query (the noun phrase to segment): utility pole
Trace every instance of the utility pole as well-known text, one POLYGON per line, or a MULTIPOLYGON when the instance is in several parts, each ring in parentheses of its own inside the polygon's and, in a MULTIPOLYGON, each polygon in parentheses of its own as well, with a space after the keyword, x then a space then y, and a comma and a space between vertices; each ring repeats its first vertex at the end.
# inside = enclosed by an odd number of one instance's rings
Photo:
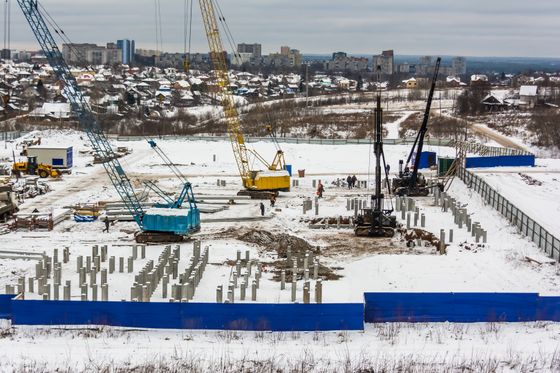
POLYGON ((309 85, 308 68, 308 63, 306 63, 305 66, 305 72, 306 90, 306 108, 310 107, 309 106, 309 85))

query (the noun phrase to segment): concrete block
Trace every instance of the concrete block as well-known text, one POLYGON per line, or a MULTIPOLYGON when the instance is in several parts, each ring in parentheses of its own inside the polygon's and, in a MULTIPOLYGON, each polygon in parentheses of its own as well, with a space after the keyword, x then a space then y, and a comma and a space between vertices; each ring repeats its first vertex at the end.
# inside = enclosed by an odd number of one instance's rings
POLYGON ((216 287, 216 302, 218 303, 222 303, 223 301, 223 286, 221 285, 216 287))
POLYGON ((322 304, 322 280, 320 279, 316 282, 315 289, 315 302, 320 304, 321 302, 322 304))
POLYGON ((109 259, 109 274, 113 274, 115 270, 115 257, 113 256, 112 255, 109 259))
POLYGON ((108 284, 104 284, 101 286, 102 294, 102 301, 108 301, 108 284))

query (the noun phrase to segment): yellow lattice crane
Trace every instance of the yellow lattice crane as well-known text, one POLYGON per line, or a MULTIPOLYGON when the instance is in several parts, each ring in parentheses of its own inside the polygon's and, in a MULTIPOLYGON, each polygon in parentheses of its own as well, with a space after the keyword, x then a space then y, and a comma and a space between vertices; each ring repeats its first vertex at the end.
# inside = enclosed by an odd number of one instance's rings
POLYGON ((214 5, 214 0, 199 0, 203 20, 209 46, 209 55, 216 74, 217 83, 220 87, 218 95, 223 107, 233 151, 242 181, 245 189, 239 193, 249 195, 253 198, 267 198, 281 191, 290 191, 290 175, 285 169, 284 155, 277 142, 274 133, 270 131, 272 138, 278 148, 273 163, 268 163, 254 150, 249 150, 246 146, 245 139, 241 129, 241 125, 238 112, 231 91, 225 52, 223 46, 214 5), (249 161, 249 153, 253 154, 266 168, 266 170, 252 170, 249 161))

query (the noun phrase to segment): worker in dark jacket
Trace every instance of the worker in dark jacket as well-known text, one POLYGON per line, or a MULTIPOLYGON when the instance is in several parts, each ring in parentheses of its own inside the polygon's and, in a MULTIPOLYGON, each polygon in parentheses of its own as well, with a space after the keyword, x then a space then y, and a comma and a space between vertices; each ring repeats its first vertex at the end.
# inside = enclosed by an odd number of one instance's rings
POLYGON ((323 184, 319 181, 318 188, 317 187, 317 192, 318 198, 322 198, 323 196, 324 188, 323 184))
POLYGON ((346 179, 348 185, 348 189, 352 189, 352 176, 348 175, 346 179))
POLYGON ((265 207, 264 203, 261 202, 260 205, 261 216, 264 216, 265 212, 265 207))
POLYGON ((110 222, 107 216, 104 220, 105 227, 103 231, 101 232, 105 232, 109 233, 110 222))
POLYGON ((354 174, 352 177, 352 186, 355 187, 356 187, 357 179, 356 175, 354 174))

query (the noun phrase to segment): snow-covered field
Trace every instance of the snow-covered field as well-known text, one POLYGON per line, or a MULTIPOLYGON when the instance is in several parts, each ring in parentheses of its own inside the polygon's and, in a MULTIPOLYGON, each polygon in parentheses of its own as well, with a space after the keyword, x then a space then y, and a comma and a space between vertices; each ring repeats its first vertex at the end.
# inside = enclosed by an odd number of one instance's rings
POLYGON ((498 192, 546 229, 553 235, 560 236, 560 160, 554 159, 542 160, 538 159, 535 167, 501 167, 486 169, 475 169, 475 173, 481 177, 498 192))
POLYGON ((501 324, 461 324, 443 323, 421 324, 396 324, 367 324, 364 332, 290 333, 150 330, 126 330, 119 328, 104 328, 96 329, 19 327, 13 330, 0 330, 0 370, 7 372, 64 371, 133 371, 146 372, 159 371, 182 372, 357 372, 555 372, 560 368, 558 350, 560 325, 553 323, 501 324))
MULTIPOLYGON (((474 243, 470 234, 454 225, 452 213, 443 213, 429 197, 417 199, 417 205, 426 216, 426 230, 439 236, 440 229, 454 229, 454 238, 445 255, 436 254, 433 248, 409 250, 399 238, 374 243, 366 239, 356 239, 351 231, 342 229, 314 230, 307 227, 313 211, 303 214, 302 200, 314 197, 313 179, 321 179, 326 185, 325 198, 320 202, 319 217, 352 215, 346 208, 346 199, 356 197, 367 199, 371 190, 337 188, 332 182, 355 173, 360 180, 371 180, 372 148, 368 145, 336 145, 281 144, 294 171, 305 168, 307 177, 298 179, 301 185, 280 196, 274 209, 267 206, 267 220, 235 223, 203 223, 199 237, 210 250, 210 261, 194 299, 201 302, 214 302, 216 285, 227 285, 232 267, 225 262, 235 258, 237 250, 248 250, 264 264, 277 260, 277 253, 268 248, 238 240, 235 232, 254 230, 297 236, 320 248, 319 260, 342 278, 323 281, 323 302, 362 302, 363 291, 441 291, 538 292, 544 295, 560 295, 558 266, 527 261, 526 256, 544 261, 545 256, 457 178, 449 193, 466 206, 473 219, 488 231, 488 244, 467 250, 462 243, 474 243)), ((418 371, 432 371, 454 366, 476 371, 494 371, 493 366, 518 371, 531 366, 538 370, 558 369, 558 325, 554 323, 529 323, 525 324, 462 324, 368 325, 363 333, 257 333, 166 331, 133 331, 111 328, 71 331, 57 329, 23 328, 0 330, 0 370, 24 369, 27 361, 31 370, 51 370, 57 367, 95 370, 125 368, 148 364, 188 371, 188 363, 202 371, 222 371, 233 365, 238 370, 269 371, 276 367, 303 371, 314 370, 335 371, 373 368, 399 371, 418 363, 418 371), (22 355, 33 355, 24 361, 22 355)), ((107 233, 102 233, 103 223, 76 223, 68 219, 50 232, 12 232, 0 237, 0 249, 51 253, 53 248, 71 247, 70 263, 63 268, 63 280, 77 281, 75 270, 76 256, 90 254, 92 244, 109 245, 109 255, 130 257, 135 223, 119 222, 107 233)), ((46 211, 74 204, 118 199, 101 165, 90 165, 93 156, 80 152, 90 149, 79 133, 52 131, 40 134, 45 145, 73 145, 77 151, 75 172, 57 181, 49 181, 54 191, 25 202, 21 209, 46 211)), ((157 143, 191 180, 195 194, 234 194, 242 187, 228 142, 162 140, 157 143), (227 180, 226 187, 217 187, 216 179, 227 180)), ((132 148, 133 152, 121 161, 139 191, 143 180, 154 179, 166 190, 179 192, 180 184, 144 140, 114 144, 132 148)), ((0 293, 21 276, 33 276, 35 263, 31 261, 0 259, 0 293)), ((290 302, 289 288, 283 291, 265 267, 258 295, 258 302, 290 302)), ((133 278, 131 273, 109 275, 110 299, 129 299, 133 278)), ((204 214, 202 218, 258 216, 258 202, 248 200, 213 214, 204 214)), ((511 175, 504 181, 493 173, 487 179, 498 184, 502 193, 510 189, 521 194, 512 196, 520 207, 527 195, 511 182, 511 175)), ((398 160, 408 156, 409 146, 385 146, 386 156, 392 170, 397 171, 398 160)), ((273 155, 272 143, 254 143, 256 150, 267 158, 273 155)), ((0 145, 0 158, 11 158, 13 144, 0 145)), ((148 258, 157 258, 164 246, 149 246, 148 258)), ((538 203, 528 204, 535 214, 550 211, 543 201, 541 211, 538 203)), ((452 155, 455 150, 441 147, 426 147, 442 155, 452 155)), ((191 244, 182 244, 182 266, 188 260, 191 244)), ((543 180, 545 185, 557 190, 551 177, 543 180)), ((73 300, 80 298, 76 286, 72 293, 73 300)), ((135 273, 145 262, 136 261, 135 273)), ((558 163, 547 161, 551 171, 558 163)), ((299 290, 298 301, 303 301, 299 290)))

